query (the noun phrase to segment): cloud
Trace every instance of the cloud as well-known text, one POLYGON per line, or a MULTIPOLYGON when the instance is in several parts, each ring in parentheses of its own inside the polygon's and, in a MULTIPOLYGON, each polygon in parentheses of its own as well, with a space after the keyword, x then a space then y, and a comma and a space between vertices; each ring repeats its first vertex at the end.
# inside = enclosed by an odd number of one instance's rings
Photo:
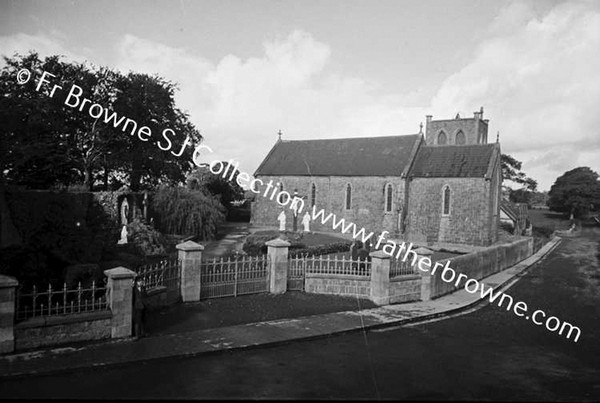
POLYGON ((263 159, 277 138, 276 134, 279 129, 284 130, 284 138, 294 139, 328 137, 339 137, 407 133, 398 128, 398 121, 410 122, 411 133, 418 131, 418 123, 425 112, 417 108, 403 109, 398 106, 402 98, 377 96, 378 84, 372 81, 330 73, 327 68, 332 54, 330 47, 303 31, 295 30, 286 37, 266 40, 263 45, 263 54, 245 59, 230 54, 215 63, 199 56, 195 56, 190 50, 170 47, 128 35, 117 45, 118 68, 159 74, 181 84, 177 104, 188 110, 193 121, 205 137, 207 143, 218 153, 241 162, 244 170, 251 173, 263 159))
POLYGON ((539 181, 542 188, 548 189, 555 179, 567 170, 587 163, 596 171, 600 170, 598 155, 600 147, 597 130, 600 125, 600 115, 596 112, 600 101, 600 13, 597 2, 570 2, 557 5, 546 14, 538 17, 528 4, 516 2, 508 6, 498 15, 471 62, 460 71, 448 78, 443 84, 432 101, 432 109, 436 113, 447 113, 453 109, 467 111, 484 104, 492 131, 499 130, 503 150, 522 160, 525 172, 539 181), (595 160, 583 154, 596 154, 595 160))
MULTIPOLYGON (((71 51, 65 43, 65 39, 64 35, 58 31, 53 31, 47 35, 42 34, 36 35, 32 35, 20 33, 9 36, 0 36, 0 55, 10 57, 14 56, 17 53, 23 55, 33 51, 37 52, 42 57, 53 55, 64 55, 66 60, 70 61, 83 62, 89 58, 81 54, 71 51)), ((0 66, 4 65, 3 58, 0 62, 0 66)))
MULTIPOLYGON (((115 43, 110 60, 112 67, 160 75, 179 84, 180 91, 176 94, 178 106, 186 110, 218 157, 240 161, 242 170, 252 173, 277 139, 276 133, 281 128, 288 139, 348 137, 415 133, 427 113, 441 119, 453 117, 457 112, 466 117, 483 105, 486 118, 490 119, 490 140, 499 131, 503 151, 523 161, 524 171, 539 181, 541 189, 548 189, 557 177, 567 170, 584 164, 599 172, 600 138, 597 133, 600 121, 597 110, 600 100, 600 4, 592 1, 573 1, 559 4, 542 13, 525 2, 515 1, 506 5, 498 14, 462 69, 447 77, 429 102, 416 94, 388 94, 384 84, 368 77, 355 77, 331 68, 334 50, 305 31, 295 30, 286 36, 265 38, 262 52, 246 59, 231 53, 218 60, 210 60, 189 49, 165 45, 128 34, 115 43)), ((83 60, 82 55, 72 52, 59 33, 35 36, 20 34, 0 38, 1 53, 33 49, 46 54, 61 53, 74 60, 83 60)))

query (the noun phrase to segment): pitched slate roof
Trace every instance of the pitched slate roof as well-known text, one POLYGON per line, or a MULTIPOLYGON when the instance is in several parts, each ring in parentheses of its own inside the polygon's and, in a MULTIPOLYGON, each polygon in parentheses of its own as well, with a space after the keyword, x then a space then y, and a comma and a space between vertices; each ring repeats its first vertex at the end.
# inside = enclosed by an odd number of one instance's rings
POLYGON ((421 134, 414 135, 333 139, 289 141, 278 141, 258 168, 254 175, 301 176, 400 176, 411 159, 412 152, 417 142, 421 140, 421 134))
POLYGON ((482 145, 440 146, 424 146, 420 147, 409 176, 418 177, 484 177, 487 173, 490 162, 494 154, 495 144, 486 144, 482 145))

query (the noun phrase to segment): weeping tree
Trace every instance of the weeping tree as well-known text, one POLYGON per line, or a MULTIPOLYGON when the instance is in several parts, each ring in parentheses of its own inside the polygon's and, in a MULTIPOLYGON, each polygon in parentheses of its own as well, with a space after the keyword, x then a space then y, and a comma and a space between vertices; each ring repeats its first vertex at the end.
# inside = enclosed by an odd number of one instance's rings
POLYGON ((200 236, 203 241, 214 237, 216 233, 218 225, 225 220, 225 209, 217 197, 183 187, 175 187, 161 186, 156 193, 153 199, 153 207, 157 217, 157 224, 161 230, 166 233, 177 234, 192 234, 200 236))

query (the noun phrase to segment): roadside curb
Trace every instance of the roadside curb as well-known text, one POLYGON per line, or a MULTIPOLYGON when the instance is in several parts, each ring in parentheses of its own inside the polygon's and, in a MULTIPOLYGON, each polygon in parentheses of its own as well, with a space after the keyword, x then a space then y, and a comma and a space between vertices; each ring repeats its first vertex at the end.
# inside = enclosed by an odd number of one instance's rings
MULTIPOLYGON (((131 358, 120 361, 113 361, 90 363, 67 367, 25 371, 0 374, 0 380, 17 378, 34 375, 48 375, 72 372, 77 370, 123 366, 128 364, 146 362, 169 358, 186 358, 212 354, 218 354, 230 351, 236 351, 278 346, 300 341, 308 341, 357 332, 405 326, 411 324, 416 324, 454 315, 475 309, 479 305, 484 306, 490 303, 487 299, 478 298, 461 306, 440 312, 396 320, 383 323, 358 326, 354 328, 328 332, 316 335, 292 337, 282 340, 263 342, 244 345, 224 346, 212 350, 183 352, 155 357, 149 357, 131 358)), ((505 291, 513 285, 533 266, 554 250, 563 240, 559 237, 554 237, 536 253, 506 270, 512 269, 526 261, 526 265, 501 283, 494 286, 494 291, 505 291)), ((370 311, 382 310, 387 312, 387 308, 375 308, 370 311)), ((451 295, 462 290, 460 289, 447 295, 451 295)), ((60 359, 60 357, 52 357, 52 359, 60 359)), ((479 281, 485 282, 485 278, 479 281)), ((119 340, 113 342, 123 342, 119 340)))

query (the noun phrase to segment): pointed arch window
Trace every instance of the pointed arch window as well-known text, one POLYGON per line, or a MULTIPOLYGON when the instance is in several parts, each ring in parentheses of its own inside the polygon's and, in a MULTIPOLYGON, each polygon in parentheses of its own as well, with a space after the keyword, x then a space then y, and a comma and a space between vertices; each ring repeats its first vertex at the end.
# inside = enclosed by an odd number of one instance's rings
POLYGON ((393 204, 393 188, 392 184, 387 184, 385 188, 385 212, 392 212, 393 204))
POLYGON ((446 132, 441 131, 438 135, 437 142, 437 144, 442 145, 448 144, 447 143, 447 137, 445 133, 446 132))
POLYGON ((350 184, 347 184, 346 190, 345 205, 346 210, 348 210, 352 208, 352 189, 350 184))
POLYGON ((316 205, 316 186, 313 182, 313 184, 311 184, 311 193, 310 191, 311 199, 311 207, 316 205))
POLYGON ((456 135, 456 138, 455 143, 458 145, 463 145, 466 143, 466 139, 465 134, 464 134, 461 129, 456 135))
POLYGON ((443 206, 442 215, 446 216, 450 215, 451 197, 451 192, 450 188, 447 184, 443 189, 442 194, 443 202, 443 206))

